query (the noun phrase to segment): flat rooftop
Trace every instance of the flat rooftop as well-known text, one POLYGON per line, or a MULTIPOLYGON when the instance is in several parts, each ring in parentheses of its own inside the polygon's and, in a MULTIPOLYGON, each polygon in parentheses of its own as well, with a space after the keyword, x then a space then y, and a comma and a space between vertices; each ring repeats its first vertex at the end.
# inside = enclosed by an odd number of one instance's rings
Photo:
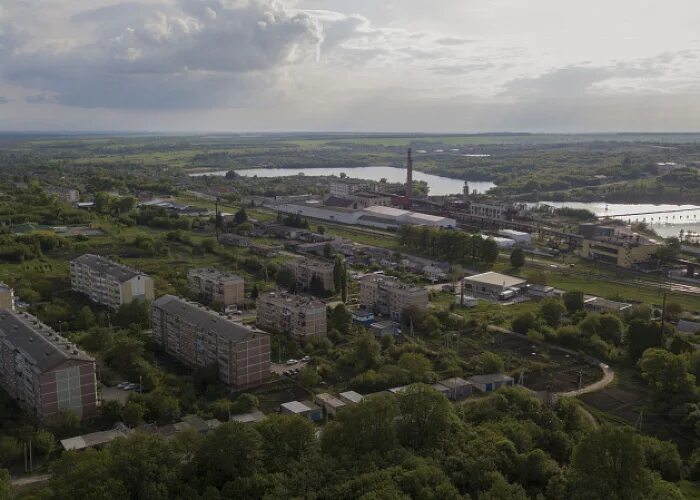
POLYGON ((495 286, 502 286, 505 288, 517 286, 527 283, 524 279, 502 274, 492 271, 472 276, 466 277, 463 279, 472 283, 476 283, 495 286))
POLYGON ((153 307, 162 310, 171 315, 178 317, 185 322, 196 325, 206 331, 212 332, 223 338, 233 342, 238 342, 246 339, 254 335, 269 335, 265 332, 236 323, 223 316, 213 311, 202 306, 171 295, 165 295, 153 301, 153 307))
POLYGON ((139 275, 146 276, 145 274, 137 270, 115 262, 102 256, 91 254, 84 254, 70 261, 82 265, 87 266, 95 272, 112 277, 119 282, 125 282, 139 275))
POLYGON ((278 305, 285 305, 294 307, 323 308, 325 309, 326 305, 321 301, 312 297, 300 295, 276 292, 271 292, 259 296, 258 300, 260 300, 278 305))
POLYGON ((195 275, 209 279, 218 281, 227 282, 233 282, 237 283, 245 281, 242 277, 231 273, 219 270, 215 268, 195 268, 188 271, 188 275, 195 275))

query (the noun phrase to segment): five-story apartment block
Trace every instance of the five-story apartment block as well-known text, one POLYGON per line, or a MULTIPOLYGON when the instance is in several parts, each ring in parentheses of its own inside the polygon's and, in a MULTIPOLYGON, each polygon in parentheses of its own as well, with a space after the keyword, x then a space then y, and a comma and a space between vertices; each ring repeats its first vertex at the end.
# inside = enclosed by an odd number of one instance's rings
POLYGON ((117 263, 101 256, 90 254, 85 254, 70 261, 70 269, 71 285, 73 290, 87 295, 92 301, 106 306, 115 309, 124 304, 128 304, 134 300, 154 300, 154 287, 152 278, 139 271, 117 263))
POLYGON ((283 293, 269 293, 258 297, 256 306, 257 310, 257 326, 266 330, 289 334, 297 337, 320 336, 325 336, 327 332, 327 322, 326 307, 324 303, 313 298, 283 293))
POLYGON ((298 287, 306 290, 310 289, 313 278, 316 275, 326 292, 335 290, 334 269, 334 263, 316 259, 302 258, 289 261, 283 265, 292 273, 298 287))
POLYGON ((401 282, 398 278, 374 274, 363 276, 360 282, 360 303, 366 306, 379 314, 391 317, 393 319, 400 319, 401 314, 406 308, 414 306, 423 309, 427 308, 429 301, 428 291, 423 287, 414 287, 401 282))
POLYGON ((33 413, 41 420, 63 411, 72 411, 82 418, 87 418, 97 415, 97 389, 95 360, 33 316, 8 310, 0 310, 0 385, 20 406, 33 413))
POLYGON ((221 271, 211 268, 197 268, 188 271, 188 283, 191 292, 200 297, 213 304, 220 304, 224 306, 228 306, 236 304, 242 304, 244 300, 244 279, 239 276, 221 271))
POLYGON ((171 295, 164 295, 152 303, 152 328, 154 340, 164 347, 165 351, 185 363, 195 367, 218 366, 219 380, 238 389, 256 386, 266 382, 270 375, 270 334, 233 322, 226 317, 202 306, 171 295))

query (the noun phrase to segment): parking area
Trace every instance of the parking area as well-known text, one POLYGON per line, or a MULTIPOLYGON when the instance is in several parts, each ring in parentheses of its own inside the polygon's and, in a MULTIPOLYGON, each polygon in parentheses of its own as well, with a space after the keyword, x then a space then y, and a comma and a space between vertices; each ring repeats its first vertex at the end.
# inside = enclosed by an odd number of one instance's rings
POLYGON ((289 375, 296 371, 296 373, 306 366, 310 360, 308 357, 306 357, 299 360, 289 360, 285 363, 271 363, 271 372, 277 375, 289 375))

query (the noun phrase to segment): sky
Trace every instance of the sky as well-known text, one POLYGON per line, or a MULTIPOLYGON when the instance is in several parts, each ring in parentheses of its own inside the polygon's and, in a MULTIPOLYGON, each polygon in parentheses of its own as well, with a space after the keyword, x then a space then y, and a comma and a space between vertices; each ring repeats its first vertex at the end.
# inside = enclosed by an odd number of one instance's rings
POLYGON ((283 131, 414 132, 451 132, 462 133, 512 131, 573 133, 626 131, 653 132, 700 131, 700 2, 694 0, 249 0, 0 0, 0 130, 218 132, 283 131))

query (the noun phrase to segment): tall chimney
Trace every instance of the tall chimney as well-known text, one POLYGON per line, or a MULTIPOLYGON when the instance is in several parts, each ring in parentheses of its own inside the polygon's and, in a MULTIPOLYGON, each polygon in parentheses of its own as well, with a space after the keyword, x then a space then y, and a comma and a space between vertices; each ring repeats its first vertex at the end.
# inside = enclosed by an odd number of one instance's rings
POLYGON ((408 200, 409 205, 411 203, 412 193, 412 185, 413 177, 412 179, 413 167, 412 152, 411 148, 408 148, 407 155, 407 176, 405 190, 405 194, 408 200))

